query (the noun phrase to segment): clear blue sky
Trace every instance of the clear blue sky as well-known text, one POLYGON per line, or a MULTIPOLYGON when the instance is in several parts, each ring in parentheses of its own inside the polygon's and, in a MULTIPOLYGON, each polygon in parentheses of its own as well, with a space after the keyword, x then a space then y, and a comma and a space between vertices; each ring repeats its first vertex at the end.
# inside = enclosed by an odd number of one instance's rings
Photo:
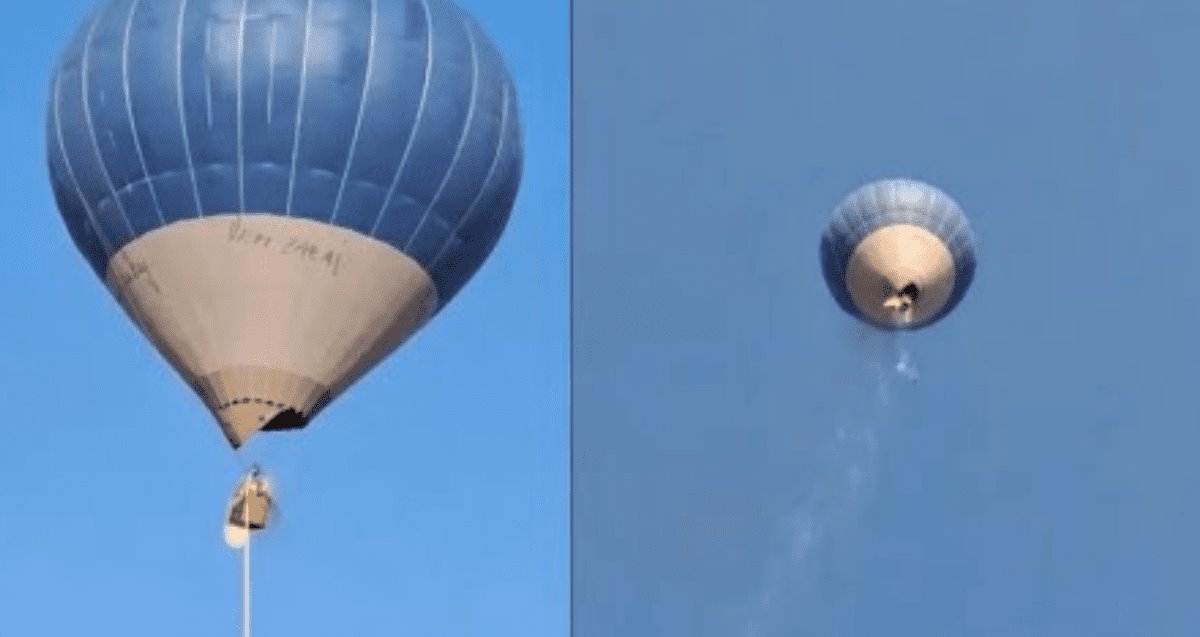
MULTIPOLYGON (((482 24, 508 58, 520 95, 526 134, 526 174, 507 234, 477 277, 432 325, 324 412, 303 435, 275 439, 255 450, 279 482, 283 523, 255 546, 255 635, 374 636, 565 635, 568 610, 567 475, 568 233, 568 5, 560 0, 460 1, 482 24)), ((54 208, 46 173, 42 122, 50 71, 59 48, 92 4, 81 0, 15 3, 0 26, 5 61, 0 71, 1 207, 6 223, 0 237, 0 334, 0 535, 0 635, 200 636, 236 634, 240 626, 240 559, 221 542, 221 515, 235 482, 252 455, 232 453, 202 405, 137 332, 76 252, 54 208)))
POLYGON ((574 68, 574 617, 575 637, 836 637, 1023 636, 1186 637, 1200 632, 1200 569, 1196 408, 1200 304, 1197 196, 1200 96, 1195 80, 1200 12, 1194 3, 880 1, 762 2, 579 0, 575 5, 574 68), (867 180, 898 176, 922 178, 942 187, 961 202, 980 236, 979 277, 954 315, 907 341, 922 377, 914 386, 892 379, 888 403, 879 398, 873 362, 888 361, 828 296, 817 261, 818 232, 841 197, 867 180))

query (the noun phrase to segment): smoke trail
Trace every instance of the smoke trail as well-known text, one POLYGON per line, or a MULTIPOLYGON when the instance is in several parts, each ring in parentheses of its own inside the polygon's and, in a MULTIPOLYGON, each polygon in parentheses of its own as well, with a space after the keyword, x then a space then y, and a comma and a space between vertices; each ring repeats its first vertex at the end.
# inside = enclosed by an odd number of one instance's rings
POLYGON ((895 361, 894 368, 897 374, 910 383, 914 383, 918 381, 920 377, 919 372, 913 363, 911 351, 907 344, 908 334, 905 332, 900 332, 892 335, 892 351, 895 361))
POLYGON ((764 637, 769 616, 783 593, 788 576, 800 574, 807 560, 839 523, 855 511, 863 491, 874 474, 879 456, 879 427, 885 423, 894 381, 898 377, 911 383, 919 377, 902 334, 882 334, 873 339, 870 366, 876 377, 877 408, 866 414, 843 413, 836 421, 836 428, 818 458, 825 460, 815 471, 810 488, 785 519, 787 550, 768 565, 762 589, 753 603, 752 617, 745 627, 744 637, 764 637))
POLYGON ((787 521, 789 540, 789 549, 786 555, 772 561, 768 568, 764 583, 758 598, 755 602, 752 617, 744 630, 745 637, 762 637, 765 629, 765 620, 775 605, 783 587, 787 567, 803 562, 818 539, 819 528, 814 497, 809 497, 807 501, 798 506, 789 517, 787 521))
POLYGON ((879 334, 875 341, 876 357, 872 365, 875 370, 877 379, 877 393, 880 406, 886 408, 890 406, 893 381, 898 377, 911 384, 919 380, 920 374, 914 363, 912 353, 907 343, 908 335, 904 332, 879 334))

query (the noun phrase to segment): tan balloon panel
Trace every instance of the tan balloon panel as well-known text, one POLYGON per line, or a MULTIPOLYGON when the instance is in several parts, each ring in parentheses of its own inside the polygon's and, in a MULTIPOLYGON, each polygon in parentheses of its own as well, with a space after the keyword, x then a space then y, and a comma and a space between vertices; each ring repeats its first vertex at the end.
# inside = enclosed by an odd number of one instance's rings
POLYGON ((865 317, 880 324, 901 326, 909 324, 922 324, 934 317, 946 304, 954 290, 955 272, 953 256, 944 242, 929 230, 915 225, 895 224, 877 229, 862 240, 852 254, 846 272, 846 284, 852 300, 865 317), (911 306, 901 308, 896 300, 911 283, 919 292, 911 306))
POLYGON ((299 428, 328 402, 412 336, 433 314, 439 300, 431 278, 415 260, 389 245, 353 231, 306 219, 269 214, 224 214, 175 222, 139 237, 120 250, 111 261, 106 280, 120 303, 172 366, 196 389, 235 448, 258 431, 299 428))

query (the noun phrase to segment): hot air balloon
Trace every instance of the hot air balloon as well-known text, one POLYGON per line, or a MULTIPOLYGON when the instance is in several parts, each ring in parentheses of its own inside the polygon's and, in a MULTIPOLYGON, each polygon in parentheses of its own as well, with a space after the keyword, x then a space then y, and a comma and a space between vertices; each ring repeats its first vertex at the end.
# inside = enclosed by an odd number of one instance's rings
POLYGON ((820 252, 824 275, 829 288, 840 307, 857 318, 882 330, 912 330, 933 324, 951 312, 965 296, 973 278, 976 264, 974 239, 966 218, 959 206, 944 192, 928 184, 908 179, 892 179, 870 183, 853 192, 836 209, 821 239, 820 252))
POLYGON ((107 0, 84 22, 62 53, 53 76, 47 121, 48 164, 56 204, 74 243, 138 327, 200 396, 235 449, 258 431, 302 429, 326 405, 445 308, 489 256, 507 223, 522 174, 523 144, 514 86, 501 55, 474 19, 449 0, 107 0))

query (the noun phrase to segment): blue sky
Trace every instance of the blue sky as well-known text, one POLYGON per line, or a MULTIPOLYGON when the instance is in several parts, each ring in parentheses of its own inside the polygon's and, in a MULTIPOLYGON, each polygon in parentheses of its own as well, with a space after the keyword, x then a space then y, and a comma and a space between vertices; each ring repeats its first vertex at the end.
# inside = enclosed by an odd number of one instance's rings
MULTIPOLYGON (((737 3, 611 0, 576 4, 574 182, 574 612, 576 636, 1005 635, 1192 636, 1200 617, 1192 596, 1199 573, 1195 415, 1197 272, 1194 149, 1200 146, 1200 95, 1187 81, 1200 48, 1191 31, 1200 9, 1181 2, 950 2, 737 3), (965 302, 948 320, 903 342, 922 374, 916 385, 878 374, 895 352, 836 309, 816 263, 817 236, 833 205, 861 182, 892 175, 928 179, 959 199, 980 235, 980 272, 965 302)), ((256 634, 565 635, 567 626, 567 8, 561 1, 464 2, 508 55, 522 95, 529 166, 512 224, 494 256, 446 314, 324 413, 311 430, 261 450, 280 482, 284 522, 256 548, 256 634)), ((0 199, 10 220, 0 238, 0 332, 0 398, 5 406, 0 448, 0 634, 207 635, 237 630, 238 558, 219 542, 219 513, 248 456, 231 453, 197 400, 148 346, 77 255, 53 209, 43 162, 44 89, 55 53, 89 3, 66 1, 11 6, 4 41, 0 199)))
POLYGON ((575 5, 573 401, 574 625, 576 637, 911 636, 1193 636, 1200 618, 1193 596, 1199 572, 1195 409, 1197 285, 1196 149, 1200 143, 1200 94, 1191 81, 1200 46, 1193 33, 1200 9, 1186 3, 866 1, 828 3, 613 0, 575 5), (917 177, 941 186, 962 204, 980 236, 978 276, 964 303, 945 321, 904 341, 922 377, 913 385, 891 375, 884 401, 876 366, 895 363, 895 352, 837 309, 821 278, 816 252, 819 232, 838 200, 865 181, 893 176, 917 177))
POLYGON ((232 635, 240 625, 239 559, 220 542, 220 516, 237 477, 251 459, 262 459, 280 484, 282 524, 255 546, 255 634, 326 635, 564 635, 567 629, 567 359, 568 347, 567 4, 556 0, 460 1, 476 16, 507 57, 521 97, 527 160, 524 182, 506 235, 474 281, 433 324, 325 411, 303 435, 278 438, 239 455, 229 450, 211 417, 120 311, 70 242, 50 198, 42 139, 45 93, 55 55, 91 2, 56 0, 14 5, 0 29, 7 59, 0 74, 0 137, 5 140, 0 198, 8 222, 0 240, 0 295, 8 301, 0 318, 0 400, 5 404, 0 448, 0 635, 232 635))

